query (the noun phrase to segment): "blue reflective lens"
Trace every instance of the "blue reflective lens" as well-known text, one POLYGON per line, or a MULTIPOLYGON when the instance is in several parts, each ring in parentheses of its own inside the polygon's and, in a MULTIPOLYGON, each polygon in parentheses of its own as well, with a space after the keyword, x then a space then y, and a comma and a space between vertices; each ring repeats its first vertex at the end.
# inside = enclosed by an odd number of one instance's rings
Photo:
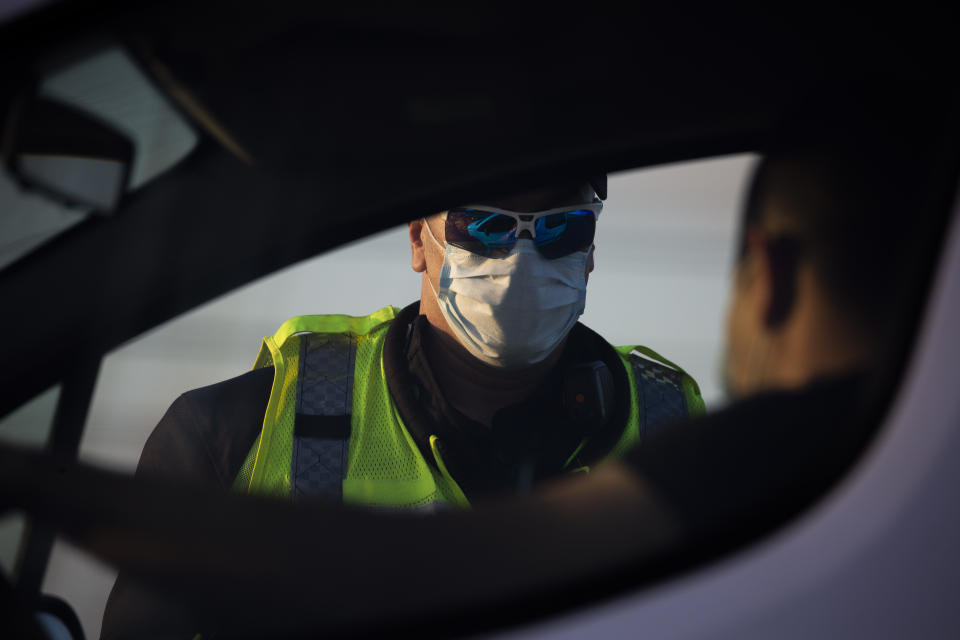
MULTIPOLYGON (((448 210, 445 228, 446 241, 450 244, 487 257, 499 258, 508 255, 516 243, 517 219, 510 215, 467 208, 448 210)), ((534 221, 535 238, 534 242, 541 254, 548 259, 561 257, 575 251, 588 249, 594 238, 596 218, 591 210, 573 210, 540 217, 534 221)))
POLYGON ((512 247, 516 240, 516 221, 511 217, 500 214, 465 209, 468 214, 477 218, 467 226, 470 236, 492 249, 512 247))

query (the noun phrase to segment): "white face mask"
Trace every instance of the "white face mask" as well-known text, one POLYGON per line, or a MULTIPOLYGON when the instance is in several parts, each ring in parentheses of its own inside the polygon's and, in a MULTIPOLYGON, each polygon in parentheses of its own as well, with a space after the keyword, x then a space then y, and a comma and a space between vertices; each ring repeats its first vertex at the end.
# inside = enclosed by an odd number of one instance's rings
POLYGON ((497 259, 480 256, 451 245, 441 246, 427 224, 429 236, 445 253, 437 291, 428 279, 443 315, 452 331, 466 350, 482 361, 493 366, 511 368, 527 366, 543 360, 556 348, 575 324, 585 308, 586 286, 585 268, 589 252, 575 252, 563 257, 551 260, 541 257, 530 239, 520 239, 506 257, 497 259))

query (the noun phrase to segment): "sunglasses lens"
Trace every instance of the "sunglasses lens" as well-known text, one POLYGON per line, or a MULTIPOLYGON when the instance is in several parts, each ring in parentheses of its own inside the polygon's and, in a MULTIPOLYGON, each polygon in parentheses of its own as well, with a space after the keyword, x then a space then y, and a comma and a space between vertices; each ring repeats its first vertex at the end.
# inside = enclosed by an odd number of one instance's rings
POLYGON ((589 210, 577 210, 554 214, 537 219, 535 224, 536 234, 535 243, 543 256, 549 259, 553 259, 565 256, 577 251, 586 251, 591 245, 595 236, 596 220, 594 213, 589 210))
MULTIPOLYGON (((516 243, 517 220, 511 216, 467 208, 448 210, 445 228, 446 240, 449 244, 485 257, 502 258, 509 254, 516 243)), ((559 258, 577 251, 587 250, 593 242, 596 224, 595 214, 589 210, 574 210, 544 216, 535 220, 536 237, 534 241, 542 256, 549 259, 559 258)))
POLYGON ((447 212, 445 228, 446 240, 449 244, 482 256, 500 258, 509 254, 516 242, 516 220, 509 216, 467 208, 451 209, 447 212))

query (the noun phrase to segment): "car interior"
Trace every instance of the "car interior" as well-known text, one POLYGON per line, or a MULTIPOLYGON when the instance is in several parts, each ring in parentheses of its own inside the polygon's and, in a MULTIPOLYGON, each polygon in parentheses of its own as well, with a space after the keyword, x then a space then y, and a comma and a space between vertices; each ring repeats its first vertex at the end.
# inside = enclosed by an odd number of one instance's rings
MULTIPOLYGON (((63 535, 118 569, 134 569, 168 589, 255 579, 227 562, 241 562, 243 546, 281 539, 303 514, 278 504, 237 497, 221 501, 77 460, 105 357, 144 334, 259 279, 456 203, 509 194, 520 185, 598 173, 617 179, 629 171, 730 158, 747 170, 800 99, 845 103, 864 88, 923 116, 890 135, 939 133, 923 159, 928 188, 903 223, 918 231, 917 259, 903 278, 900 309, 890 309, 891 334, 863 416, 879 438, 910 364, 953 219, 960 153, 955 69, 935 25, 915 47, 890 45, 907 27, 881 15, 822 21, 796 9, 776 18, 754 14, 707 12, 694 21, 668 8, 510 11, 482 2, 402 8, 377 2, 325 7, 282 2, 269 9, 241 4, 67 2, 45 4, 0 23, 0 107, 4 180, 0 185, 0 293, 4 359, 0 420, 48 407, 50 419, 27 419, 27 433, 2 431, 2 505, 24 516, 3 540, 11 550, 0 606, 16 637, 85 638, 71 603, 41 591, 56 538, 63 535), (221 535, 231 526, 236 537, 225 547, 221 535)), ((388 608, 361 619, 332 617, 326 629, 311 618, 284 628, 294 638, 321 632, 359 637, 400 630, 441 637, 510 631, 668 584, 755 548, 818 504, 785 495, 777 527, 746 520, 708 543, 700 539, 658 558, 625 558, 619 568, 551 584, 548 571, 523 598, 506 601, 481 589, 444 612, 424 605, 401 617, 388 608)), ((873 437, 843 461, 845 474, 828 477, 813 463, 805 479, 824 501, 870 454, 873 437)), ((274 603, 245 632, 266 635, 274 603)), ((297 583, 305 578, 281 571, 272 581, 297 583)))

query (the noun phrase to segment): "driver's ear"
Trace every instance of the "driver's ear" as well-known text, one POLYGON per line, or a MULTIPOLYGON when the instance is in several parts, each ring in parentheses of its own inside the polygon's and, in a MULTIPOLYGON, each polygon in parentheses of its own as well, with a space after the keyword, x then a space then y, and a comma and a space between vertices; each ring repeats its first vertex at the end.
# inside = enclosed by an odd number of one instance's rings
POLYGON ((766 243, 772 293, 765 320, 766 327, 776 328, 787 322, 796 305, 798 268, 799 264, 799 243, 795 237, 785 235, 781 235, 774 238, 768 238, 766 243))
POLYGON ((411 265, 414 272, 421 273, 426 270, 426 260, 422 235, 424 231, 423 226, 426 222, 422 219, 409 222, 408 227, 409 238, 411 249, 411 265))
POLYGON ((799 252, 799 244, 794 237, 785 235, 773 236, 761 229, 754 229, 747 233, 747 249, 752 261, 750 268, 752 272, 753 284, 763 327, 769 330, 776 330, 786 323, 795 307, 797 291, 796 287, 799 252))

